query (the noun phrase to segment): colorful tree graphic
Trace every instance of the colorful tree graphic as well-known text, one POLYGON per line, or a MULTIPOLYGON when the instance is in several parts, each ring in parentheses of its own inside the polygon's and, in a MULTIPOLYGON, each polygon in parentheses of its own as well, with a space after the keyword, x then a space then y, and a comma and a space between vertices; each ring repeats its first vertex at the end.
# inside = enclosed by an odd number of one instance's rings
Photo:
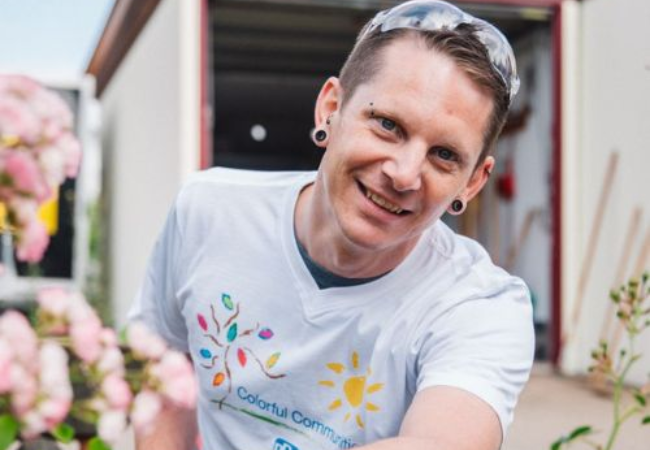
POLYGON ((249 361, 254 361, 264 375, 271 379, 283 378, 287 374, 275 374, 270 372, 279 360, 281 352, 274 352, 267 358, 264 364, 251 348, 244 345, 245 340, 256 337, 264 342, 273 338, 274 334, 270 328, 262 327, 258 323, 252 328, 240 331, 237 320, 240 313, 240 303, 235 304, 229 294, 223 293, 221 297, 221 307, 229 316, 223 324, 218 319, 214 304, 210 304, 212 323, 209 323, 204 314, 197 314, 198 324, 204 332, 204 337, 209 341, 211 345, 200 348, 199 353, 202 367, 207 370, 217 369, 212 380, 213 387, 226 387, 226 394, 216 402, 222 407, 223 403, 232 391, 232 375, 230 358, 232 354, 236 352, 236 361, 242 369, 250 366, 249 361))

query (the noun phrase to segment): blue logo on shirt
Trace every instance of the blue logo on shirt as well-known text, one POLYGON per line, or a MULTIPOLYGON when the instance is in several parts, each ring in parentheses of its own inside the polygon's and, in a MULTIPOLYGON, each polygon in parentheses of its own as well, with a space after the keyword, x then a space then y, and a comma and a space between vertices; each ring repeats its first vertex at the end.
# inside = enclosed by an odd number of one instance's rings
POLYGON ((299 448, 287 441, 281 438, 277 438, 273 446, 273 450, 299 450, 299 448))

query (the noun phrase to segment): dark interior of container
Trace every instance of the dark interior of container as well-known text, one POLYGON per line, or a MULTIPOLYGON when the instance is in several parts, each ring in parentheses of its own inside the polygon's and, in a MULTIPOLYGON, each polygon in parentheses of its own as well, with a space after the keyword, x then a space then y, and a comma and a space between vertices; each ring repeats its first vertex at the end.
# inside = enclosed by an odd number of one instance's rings
MULTIPOLYGON (((357 32, 377 11, 395 2, 341 0, 277 1, 215 0, 210 3, 210 95, 213 107, 213 161, 214 165, 272 170, 312 169, 317 167, 322 153, 311 142, 310 135, 313 125, 313 106, 321 85, 329 76, 337 74, 354 43, 357 32)), ((537 27, 545 25, 546 12, 526 10, 493 6, 464 4, 464 8, 497 24, 513 42, 537 27)))

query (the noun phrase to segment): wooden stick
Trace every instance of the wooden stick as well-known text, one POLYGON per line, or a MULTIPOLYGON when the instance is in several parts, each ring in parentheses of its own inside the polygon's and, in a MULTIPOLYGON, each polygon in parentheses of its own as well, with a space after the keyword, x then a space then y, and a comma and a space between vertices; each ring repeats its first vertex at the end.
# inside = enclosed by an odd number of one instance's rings
MULTIPOLYGON (((650 254, 650 225, 647 230, 641 251, 637 259, 632 276, 636 278, 640 278, 644 271, 644 268, 648 261, 650 254)), ((623 331, 623 327, 621 322, 618 323, 610 343, 611 354, 615 354, 621 339, 623 331)))
MULTIPOLYGON (((624 283, 629 261, 631 260, 633 245, 638 235, 642 216, 642 210, 639 206, 633 210, 631 220, 630 220, 622 253, 617 265, 618 269, 611 287, 615 289, 624 283)), ((612 391, 612 386, 608 379, 600 371, 592 371, 587 378, 589 387, 597 393, 603 395, 610 395, 612 391)), ((600 333, 600 342, 607 340, 611 332, 614 315, 615 305, 607 295, 608 300, 600 333)))
POLYGON ((527 212, 522 226, 516 241, 509 249, 504 267, 507 271, 511 271, 517 258, 527 239, 533 224, 535 218, 540 211, 537 209, 532 209, 527 212))
MULTIPOLYGON (((629 225, 622 253, 617 265, 618 269, 612 284, 612 288, 616 289, 625 282, 625 277, 628 267, 628 262, 631 261, 633 245, 638 235, 642 216, 642 208, 636 207, 633 212, 629 225)), ((614 304, 610 299, 607 306, 600 334, 600 341, 606 340, 611 333, 612 319, 614 316, 614 304)))
POLYGON ((648 227, 642 248, 642 251, 641 251, 634 267, 633 277, 640 278, 646 268, 650 254, 650 227, 648 227))
POLYGON ((572 336, 578 325, 581 314, 583 301, 597 246, 600 232, 606 208, 611 191, 618 163, 618 152, 615 151, 610 155, 605 178, 598 201, 598 205, 587 246, 587 253, 583 261, 581 270, 576 298, 571 317, 571 334, 565 332, 561 341, 562 346, 566 345, 572 336))

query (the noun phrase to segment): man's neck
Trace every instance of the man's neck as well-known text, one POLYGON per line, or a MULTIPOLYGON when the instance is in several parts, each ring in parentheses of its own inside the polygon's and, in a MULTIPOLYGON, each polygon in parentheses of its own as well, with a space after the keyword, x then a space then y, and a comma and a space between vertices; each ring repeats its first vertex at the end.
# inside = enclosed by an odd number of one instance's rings
POLYGON ((397 249, 382 250, 366 249, 356 245, 348 240, 340 230, 332 212, 323 206, 325 202, 318 201, 315 183, 304 188, 299 195, 295 208, 294 223, 295 231, 298 239, 304 246, 312 260, 325 269, 340 276, 350 278, 367 278, 380 276, 391 271, 401 263, 415 246, 416 242, 409 246, 397 249))

